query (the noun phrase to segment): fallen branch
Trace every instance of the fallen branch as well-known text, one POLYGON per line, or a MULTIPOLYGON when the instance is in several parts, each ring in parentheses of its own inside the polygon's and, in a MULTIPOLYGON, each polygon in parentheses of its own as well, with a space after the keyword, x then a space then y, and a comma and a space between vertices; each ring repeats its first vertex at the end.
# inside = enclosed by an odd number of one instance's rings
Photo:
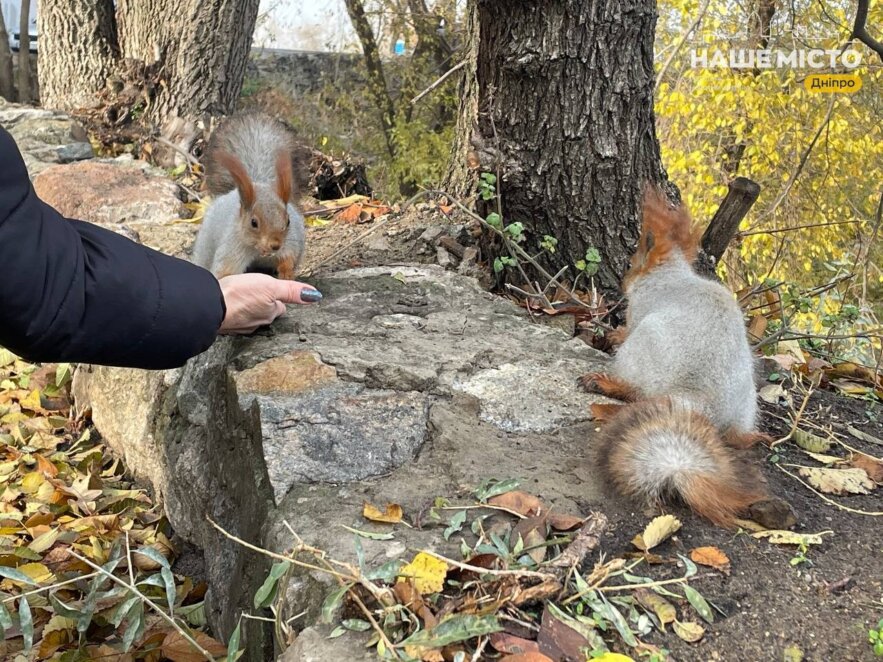
POLYGON ((466 65, 468 61, 464 60, 447 71, 423 91, 410 100, 410 104, 416 104, 421 99, 444 82, 449 76, 458 71, 466 65))

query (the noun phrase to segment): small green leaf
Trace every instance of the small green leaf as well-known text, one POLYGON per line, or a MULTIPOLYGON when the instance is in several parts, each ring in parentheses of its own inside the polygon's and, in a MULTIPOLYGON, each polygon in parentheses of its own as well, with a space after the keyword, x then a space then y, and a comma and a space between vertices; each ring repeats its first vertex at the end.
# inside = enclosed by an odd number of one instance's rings
POLYGON ((481 179, 488 183, 489 185, 493 185, 497 182, 497 178, 495 174, 487 172, 481 173, 481 179))
POLYGON ((11 616, 4 603, 0 600, 0 639, 3 639, 5 632, 13 627, 13 621, 11 616))
POLYGON ((485 502, 492 497, 497 496, 515 490, 519 485, 519 481, 515 479, 511 479, 499 481, 490 479, 483 482, 474 492, 479 501, 485 502))
POLYGON ((703 596, 694 588, 686 584, 682 587, 688 600, 693 607, 706 622, 710 623, 714 623, 714 615, 710 606, 703 596))
POLYGON ((366 631, 370 629, 371 627, 370 623, 364 620, 358 619, 347 619, 342 621, 341 625, 348 630, 359 632, 366 631))
POLYGON ((128 614, 126 631, 123 637, 123 641, 124 651, 128 652, 134 642, 140 635, 143 631, 145 627, 144 614, 144 603, 139 600, 132 608, 128 614))
POLYGON ((499 257, 498 257, 494 259, 493 268, 495 273, 499 273, 504 269, 504 265, 501 258, 499 257))
POLYGON ((68 383, 71 378, 71 365, 68 363, 59 363, 56 369, 55 380, 56 387, 60 388, 68 383))
POLYGON ((17 582, 31 586, 37 586, 37 582, 22 572, 16 569, 3 566, 0 566, 0 577, 4 577, 17 582))
POLYGON ((155 549, 150 547, 143 547, 133 551, 135 554, 139 554, 147 557, 155 562, 164 568, 171 568, 168 559, 155 549))
POLYGON ((497 228, 501 228, 502 224, 502 218, 497 212, 491 212, 486 218, 486 222, 493 227, 497 228))
POLYGON ((23 596, 19 601, 19 625, 23 636, 24 644, 24 650, 29 653, 33 646, 34 627, 31 610, 27 598, 23 596))
POLYGON ((117 629, 125 619, 136 603, 140 602, 140 598, 138 596, 134 596, 119 604, 114 610, 109 620, 117 629))
POLYGON ((586 262, 599 264, 602 260, 600 253, 597 248, 593 247, 589 247, 586 252, 585 257, 586 262))
POLYGON ((394 539, 394 534, 389 532, 371 532, 357 529, 344 525, 340 525, 345 529, 353 533, 362 538, 374 540, 390 540, 394 539))
POLYGON ((449 540, 453 534, 461 531, 466 518, 466 510, 462 510, 454 514, 450 521, 449 526, 444 530, 443 534, 444 540, 449 540))
POLYGON ((430 648, 441 648, 450 644, 501 631, 503 628, 495 616, 480 616, 464 614, 459 614, 450 617, 432 628, 416 632, 402 642, 402 646, 416 646, 430 648))
POLYGON ((398 575, 400 570, 404 563, 401 559, 396 559, 386 563, 379 567, 366 573, 366 579, 373 581, 376 580, 381 580, 391 584, 395 580, 398 575))
POLYGON ((686 570, 684 577, 687 578, 696 575, 698 571, 696 564, 690 559, 678 553, 679 558, 684 562, 686 570))
POLYGON ((253 603, 255 609, 260 609, 268 607, 275 600, 277 583, 279 580, 290 567, 291 563, 286 561, 282 561, 273 564, 269 573, 262 585, 255 594, 253 603))
POLYGON ((240 653, 239 648, 240 648, 241 630, 241 616, 236 625, 236 627, 231 635, 227 648, 227 662, 232 662, 238 658, 240 653))
POLYGON ((347 584, 331 592, 326 598, 323 603, 321 611, 321 616, 319 620, 320 624, 329 624, 333 621, 336 612, 342 604, 343 598, 351 585, 347 584))

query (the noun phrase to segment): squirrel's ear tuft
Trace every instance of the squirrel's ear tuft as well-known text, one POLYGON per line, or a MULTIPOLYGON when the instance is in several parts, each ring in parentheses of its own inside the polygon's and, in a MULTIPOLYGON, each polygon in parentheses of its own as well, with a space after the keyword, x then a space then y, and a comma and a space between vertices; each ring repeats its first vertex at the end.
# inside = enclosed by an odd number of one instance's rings
POLYGON ((293 190, 293 177, 291 155, 287 150, 281 150, 277 153, 276 162, 276 193, 286 206, 291 201, 293 190))
POLYGON ((221 151, 217 151, 214 156, 215 160, 229 172, 235 183, 237 189, 239 193, 241 202, 244 209, 250 209, 255 205, 256 196, 254 187, 242 162, 235 156, 229 152, 221 151))

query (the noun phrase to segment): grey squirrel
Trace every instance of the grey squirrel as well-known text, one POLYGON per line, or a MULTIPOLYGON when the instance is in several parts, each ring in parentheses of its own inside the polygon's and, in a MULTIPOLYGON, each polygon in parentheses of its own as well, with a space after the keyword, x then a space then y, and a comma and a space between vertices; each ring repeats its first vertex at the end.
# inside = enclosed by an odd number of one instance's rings
POLYGON ((244 272, 249 268, 274 271, 279 278, 292 280, 303 256, 305 245, 304 219, 298 207, 294 168, 298 148, 291 130, 281 123, 263 114, 247 114, 228 119, 214 132, 204 158, 207 188, 215 198, 207 209, 193 249, 193 261, 211 271, 218 278, 244 272))
POLYGON ((795 518, 786 502, 767 495, 762 475, 738 456, 737 452, 769 437, 755 430, 757 408, 753 358, 741 312, 732 293, 723 284, 701 277, 691 268, 699 247, 685 207, 673 208, 660 190, 647 187, 644 192, 640 241, 622 285, 628 299, 626 326, 613 333, 619 343, 611 374, 591 373, 580 378, 583 387, 630 403, 593 408, 599 418, 611 418, 602 431, 596 447, 596 458, 619 492, 654 504, 676 494, 696 512, 723 527, 733 527, 737 517, 746 513, 767 526, 792 526, 795 518))

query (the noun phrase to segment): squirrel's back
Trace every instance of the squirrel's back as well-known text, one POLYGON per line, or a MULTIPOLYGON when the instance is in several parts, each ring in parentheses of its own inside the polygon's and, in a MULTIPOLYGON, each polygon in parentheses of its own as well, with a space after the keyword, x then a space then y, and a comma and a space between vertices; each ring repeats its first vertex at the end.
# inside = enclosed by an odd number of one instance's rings
POLYGON ((252 182, 275 185, 277 154, 282 149, 291 155, 293 172, 296 180, 304 169, 303 151, 291 129, 279 121, 261 113, 250 113, 229 117, 214 131, 204 157, 206 187, 214 197, 235 189, 236 185, 228 169, 218 162, 218 154, 222 152, 235 155, 243 165, 252 182))

